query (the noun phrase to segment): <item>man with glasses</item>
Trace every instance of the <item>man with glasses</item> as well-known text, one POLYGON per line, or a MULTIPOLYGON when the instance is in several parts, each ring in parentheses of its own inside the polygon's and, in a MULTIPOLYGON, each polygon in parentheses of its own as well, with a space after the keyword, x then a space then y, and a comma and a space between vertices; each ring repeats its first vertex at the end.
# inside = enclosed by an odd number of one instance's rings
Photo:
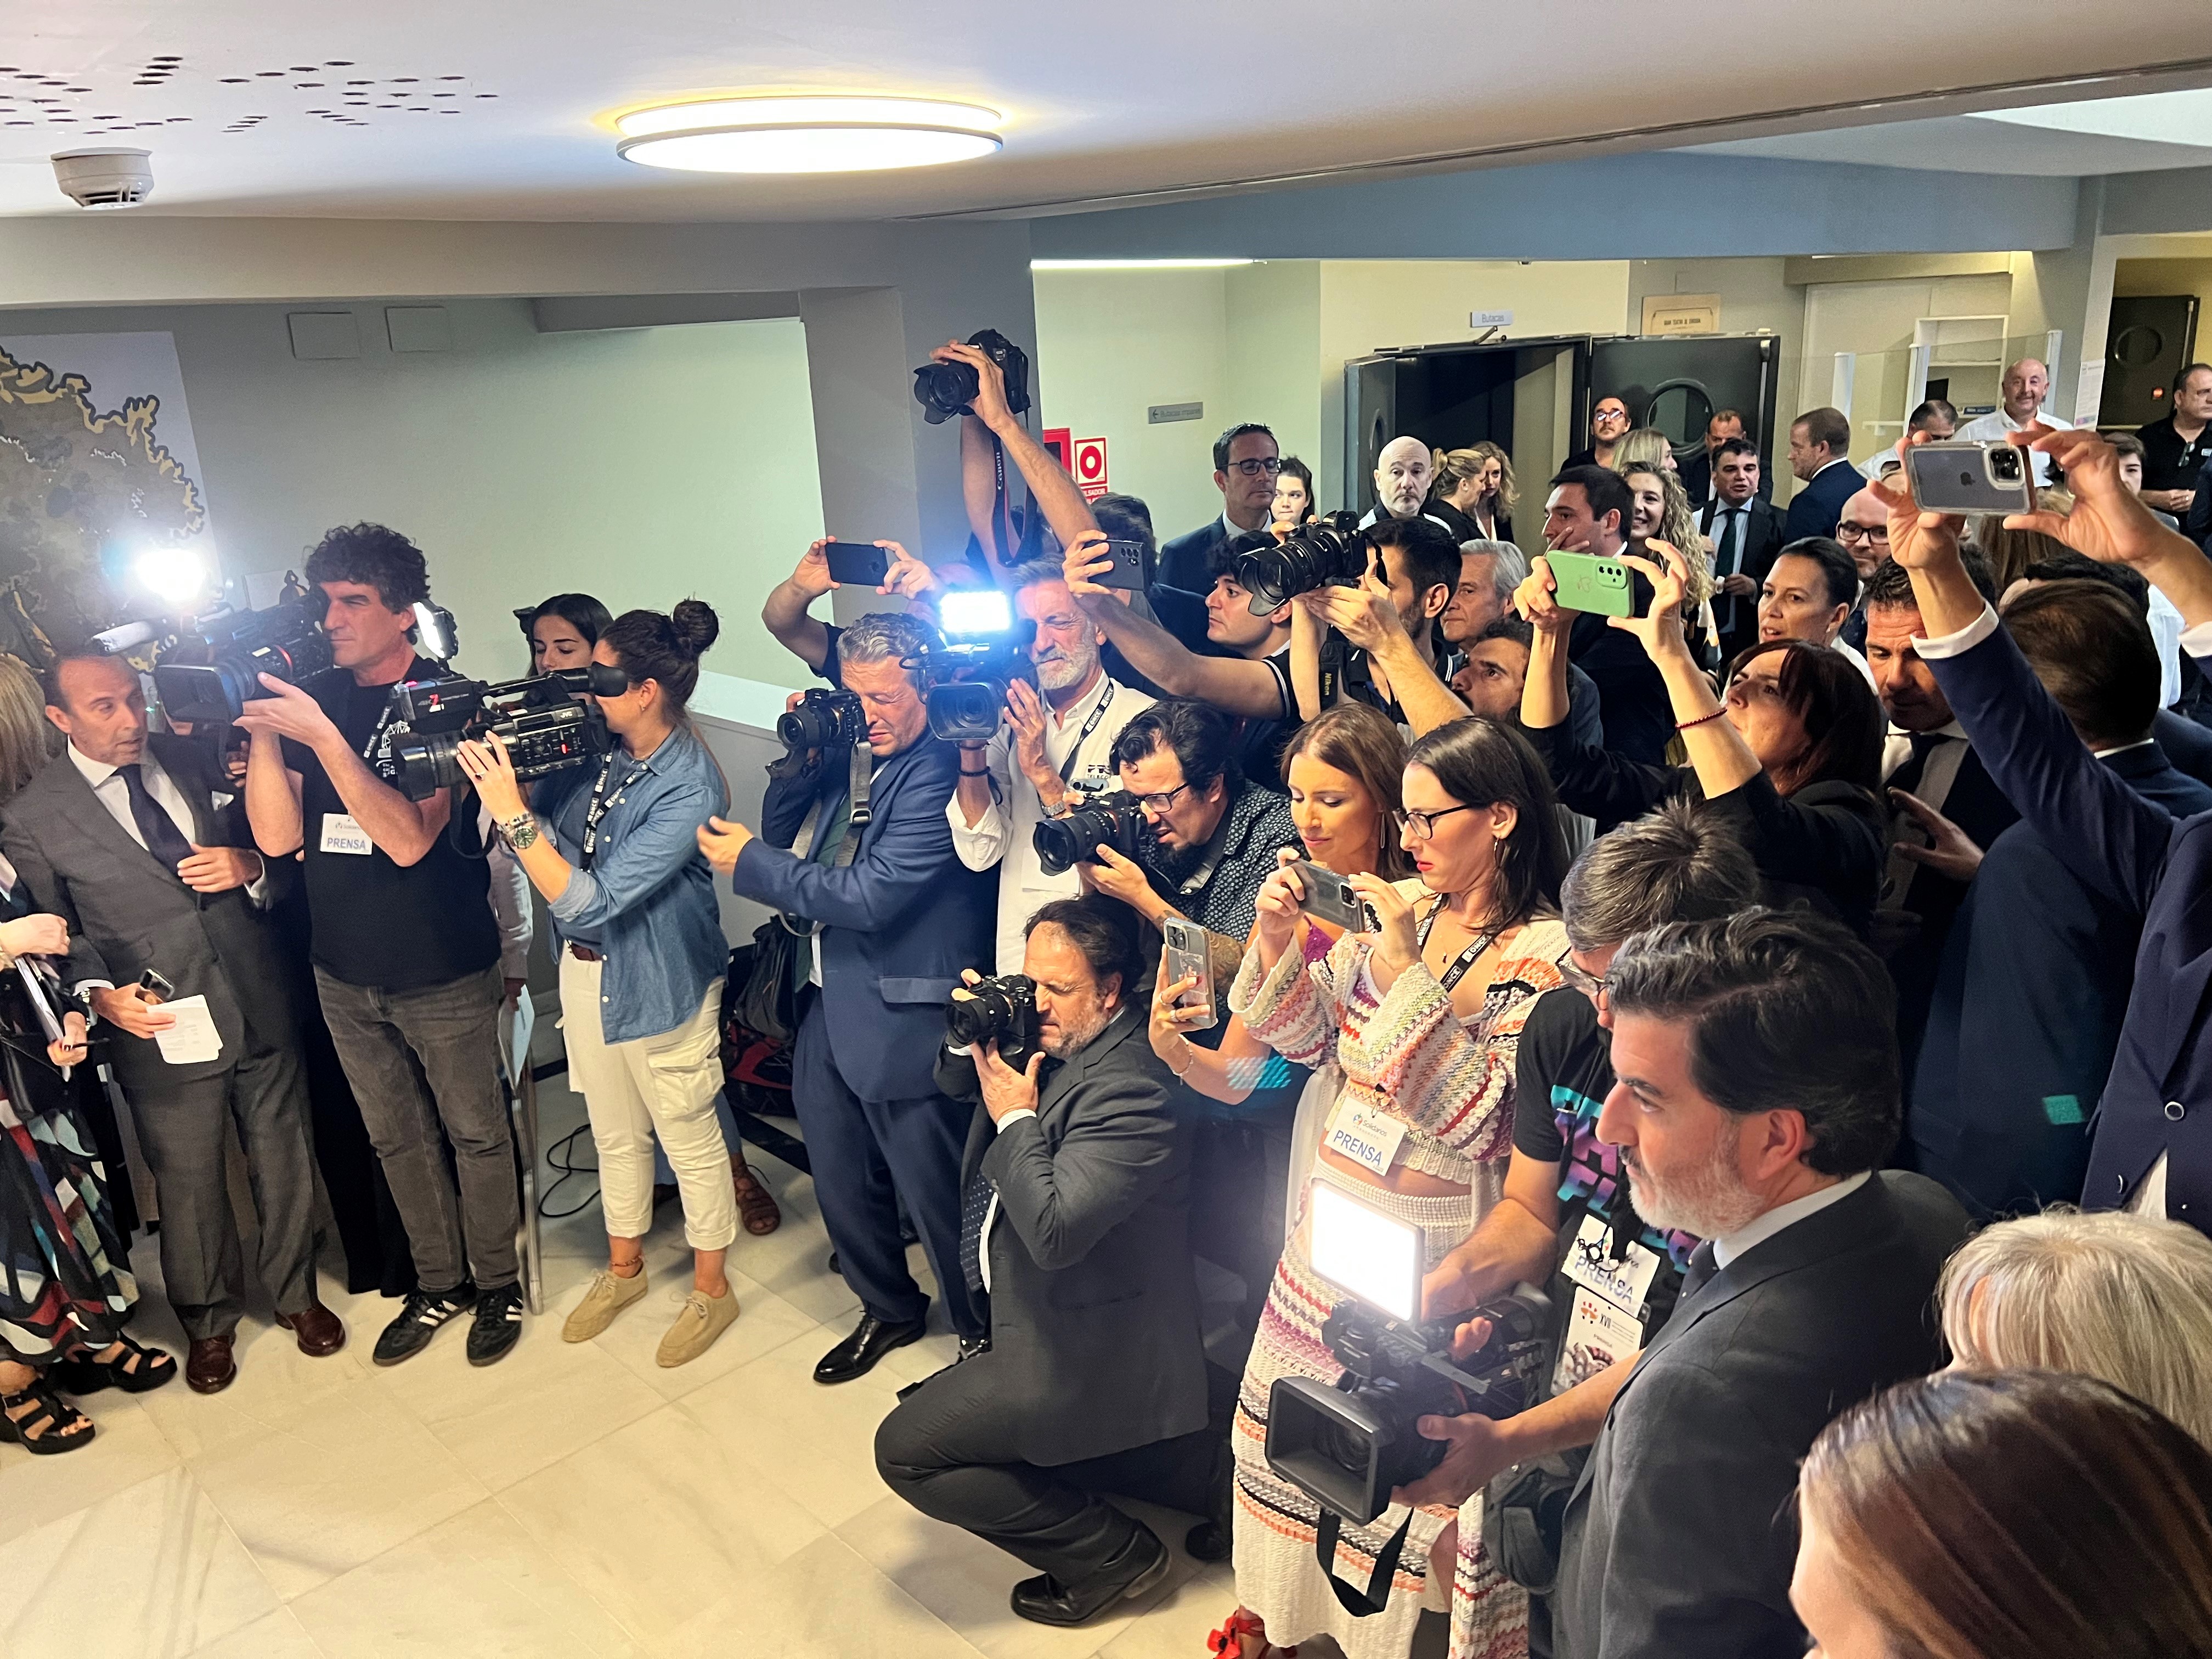
POLYGON ((1616 443, 1632 428, 1632 417, 1624 399, 1610 395, 1599 399, 1591 415, 1591 445, 1569 456, 1564 466, 1568 468, 1590 465, 1612 466, 1616 443))
POLYGON ((1864 586, 1888 556, 1888 530, 1885 507, 1870 489, 1862 489, 1844 504, 1834 538, 1850 557, 1862 585, 1862 597, 1838 636, 1855 651, 1863 654, 1868 626, 1863 601, 1864 586))
POLYGON ((1246 422, 1231 427, 1213 441, 1213 483, 1224 501, 1220 517, 1167 542, 1161 547, 1156 578, 1158 584, 1202 595, 1209 588, 1208 556, 1216 546, 1240 534, 1265 529, 1270 525, 1275 486, 1282 465, 1277 440, 1267 425, 1246 422))
POLYGON ((1698 517, 1698 529, 1713 548, 1716 590, 1713 601, 1723 664, 1757 641, 1757 608, 1759 588, 1784 542, 1783 514, 1759 496, 1762 470, 1757 447, 1740 434, 1723 440, 1714 450, 1711 461, 1712 498, 1698 517))

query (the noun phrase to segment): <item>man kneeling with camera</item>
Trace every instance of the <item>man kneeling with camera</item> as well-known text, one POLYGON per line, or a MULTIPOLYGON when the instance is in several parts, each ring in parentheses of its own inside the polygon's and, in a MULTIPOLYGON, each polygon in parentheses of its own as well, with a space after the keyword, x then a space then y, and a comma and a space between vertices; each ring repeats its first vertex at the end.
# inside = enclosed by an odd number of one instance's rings
POLYGON ((963 1164, 962 1271, 991 1310, 991 1347, 937 1374, 903 1400, 877 1432, 877 1467, 888 1485, 925 1514, 965 1528, 1040 1571, 1013 1588, 1012 1610, 1036 1622, 1074 1626, 1161 1583, 1171 1558, 1158 1537, 1097 1494, 1126 1492, 1196 1511, 1206 1509, 1212 1459, 1198 1302, 1188 1243, 1188 1148, 1170 1106, 1170 1079, 1146 1042, 1136 920, 1126 907, 1093 896, 1046 903, 1028 921, 1023 974, 986 981, 971 972, 947 1009, 948 1044, 936 1076, 945 1095, 979 1102, 963 1164))

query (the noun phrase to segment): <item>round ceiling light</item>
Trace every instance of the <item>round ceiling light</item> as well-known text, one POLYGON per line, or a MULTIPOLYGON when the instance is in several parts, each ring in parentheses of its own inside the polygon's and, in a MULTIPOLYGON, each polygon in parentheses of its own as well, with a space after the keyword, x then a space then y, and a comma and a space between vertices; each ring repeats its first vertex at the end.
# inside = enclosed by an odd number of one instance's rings
POLYGON ((680 170, 736 173, 801 173, 862 171, 935 165, 985 156, 1000 149, 1000 112, 982 106, 917 98, 781 95, 705 100, 649 107, 617 118, 617 154, 634 162, 680 170))

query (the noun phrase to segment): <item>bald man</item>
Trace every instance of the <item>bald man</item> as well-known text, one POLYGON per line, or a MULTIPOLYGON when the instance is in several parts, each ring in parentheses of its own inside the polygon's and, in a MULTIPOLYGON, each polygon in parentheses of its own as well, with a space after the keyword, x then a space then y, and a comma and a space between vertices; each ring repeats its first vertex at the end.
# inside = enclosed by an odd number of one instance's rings
MULTIPOLYGON (((2070 428, 2072 422, 2042 407, 2051 388, 2049 367, 2035 358, 2023 358, 2008 367, 2002 382, 2002 407, 1959 426, 1955 435, 1960 441, 2000 441, 2034 422, 2058 429, 2070 428)), ((2039 453, 2033 455, 2038 487, 2047 487, 2052 481, 2052 465, 2048 457, 2039 453)))
POLYGON ((1406 519, 1425 515, 1450 530, 1442 519, 1422 513, 1435 478, 1432 453, 1424 441, 1409 435, 1392 439, 1379 453, 1373 476, 1376 504, 1359 521, 1363 529, 1385 518, 1406 519))

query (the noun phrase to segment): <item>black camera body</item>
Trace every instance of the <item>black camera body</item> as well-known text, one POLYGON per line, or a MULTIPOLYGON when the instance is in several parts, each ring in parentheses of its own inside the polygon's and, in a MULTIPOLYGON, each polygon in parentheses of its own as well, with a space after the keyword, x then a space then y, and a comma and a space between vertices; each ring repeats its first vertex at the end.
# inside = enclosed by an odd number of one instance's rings
POLYGON ((1036 676, 1024 633, 1033 635, 1033 627, 1024 625, 1014 637, 950 644, 929 653, 931 683, 925 695, 930 731, 937 738, 954 742, 983 742, 994 735, 1002 722, 1009 687, 1018 679, 1036 688, 1036 676))
MULTIPOLYGON (((969 363, 930 362, 915 368, 915 398, 924 407, 926 422, 938 424, 967 411, 981 390, 978 371, 969 363)), ((981 350, 1002 372, 1007 409, 1017 416, 1024 413, 1032 406, 1029 388, 1029 360, 1025 353, 996 330, 985 329, 970 337, 967 343, 981 350)))
POLYGON ((995 1044, 1001 1060, 1018 1070, 1024 1068, 1039 1045, 1040 1025, 1034 981, 1024 974, 1012 974, 986 979, 955 990, 946 1006, 947 1046, 974 1047, 987 1042, 995 1044))
POLYGON ((503 741, 517 778, 527 781, 581 765, 607 752, 612 742, 602 711, 585 696, 615 696, 628 689, 629 680, 618 668, 593 665, 501 684, 487 684, 458 676, 399 683, 390 692, 391 724, 380 772, 410 799, 418 800, 465 780, 457 756, 460 743, 495 732, 503 741))
POLYGON ((1255 615, 1267 615, 1296 596, 1328 586, 1357 586, 1373 560, 1373 549, 1352 514, 1339 512, 1297 526, 1282 543, 1243 553, 1237 558, 1234 580, 1253 595, 1249 607, 1255 615))
POLYGON ((162 653, 154 674, 157 693, 166 714, 173 720, 220 725, 236 720, 246 702, 272 696, 258 682, 264 672, 294 685, 334 665, 332 649, 320 626, 325 599, 319 591, 289 597, 263 611, 223 611, 196 619, 162 653))
POLYGON ((777 737, 787 750, 855 747, 867 743, 867 721, 859 696, 850 691, 815 689, 805 691, 799 704, 784 714, 777 721, 777 737))
POLYGON ((1297 1375, 1279 1376, 1271 1388, 1265 1449, 1270 1468, 1329 1510, 1359 1525, 1370 1522, 1390 1505, 1392 1491, 1429 1474, 1449 1450, 1449 1443, 1423 1437, 1416 1425, 1424 1415, 1455 1416, 1474 1413, 1496 1419, 1514 1415, 1534 1402, 1547 1346, 1550 1300, 1532 1286, 1526 1285, 1465 1314, 1427 1322, 1396 1320, 1353 1298, 1337 1303, 1323 1323, 1322 1338, 1344 1370, 1334 1388, 1297 1375), (1455 1327, 1478 1317, 1492 1321, 1492 1334, 1484 1350, 1457 1365, 1449 1357, 1455 1327))
POLYGON ((1033 831, 1032 843, 1044 873, 1058 876, 1081 862, 1097 862, 1096 848, 1102 843, 1132 860, 1140 860, 1149 826, 1136 797, 1125 790, 1115 790, 1059 817, 1042 818, 1033 831))

